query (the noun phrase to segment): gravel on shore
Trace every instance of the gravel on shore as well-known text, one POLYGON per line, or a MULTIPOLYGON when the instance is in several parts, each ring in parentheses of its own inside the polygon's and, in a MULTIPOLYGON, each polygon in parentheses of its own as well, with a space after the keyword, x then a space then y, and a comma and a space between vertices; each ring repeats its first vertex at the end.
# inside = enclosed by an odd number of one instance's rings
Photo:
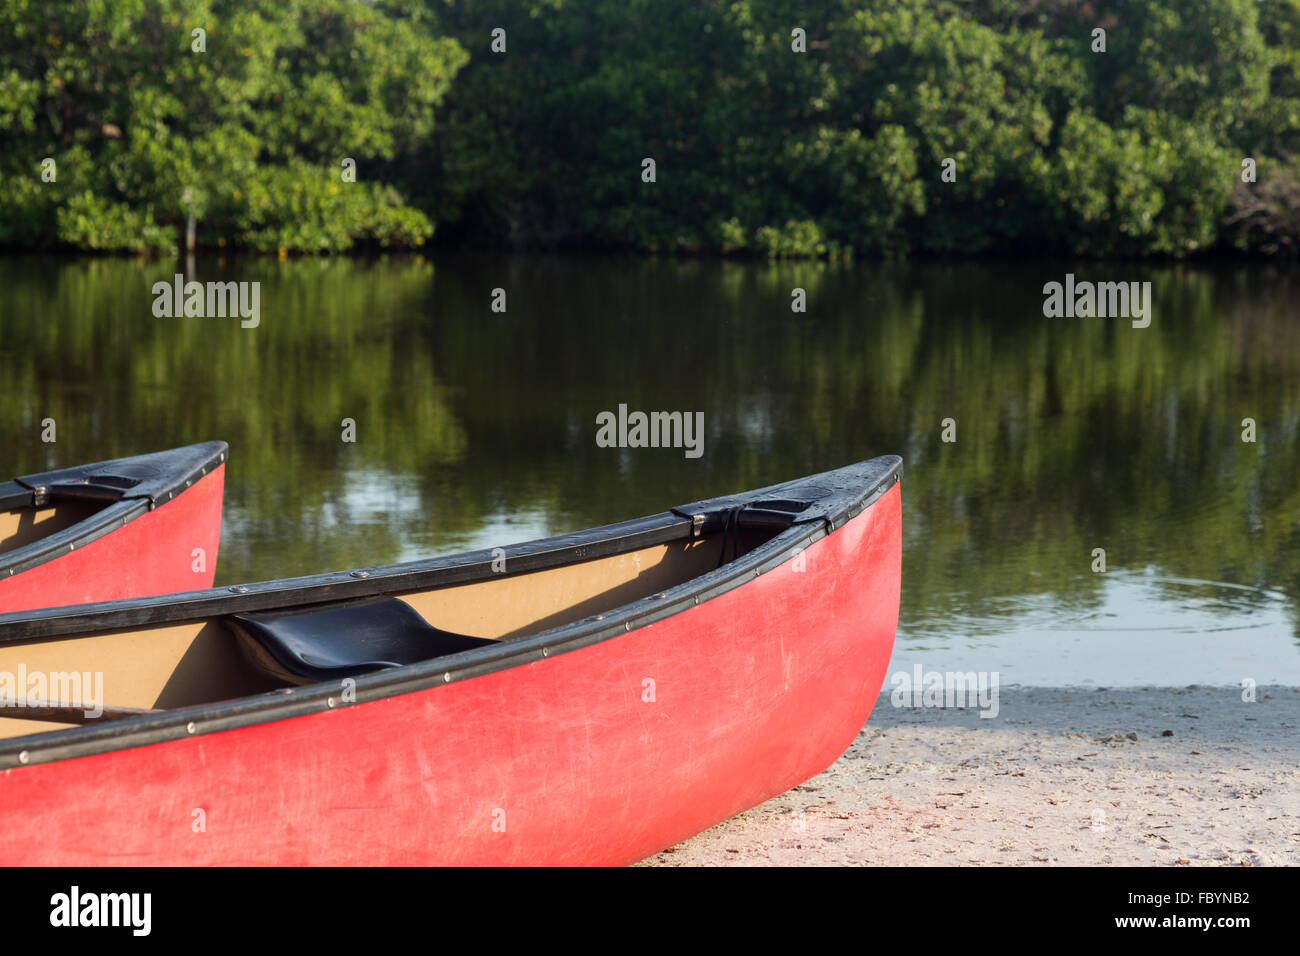
POLYGON ((997 717, 986 719, 972 708, 894 707, 887 689, 850 749, 826 771, 804 784, 653 857, 638 865, 1062 865, 1300 865, 1300 687, 1255 687, 1253 702, 1241 688, 1195 686, 1184 688, 1001 688, 997 717))

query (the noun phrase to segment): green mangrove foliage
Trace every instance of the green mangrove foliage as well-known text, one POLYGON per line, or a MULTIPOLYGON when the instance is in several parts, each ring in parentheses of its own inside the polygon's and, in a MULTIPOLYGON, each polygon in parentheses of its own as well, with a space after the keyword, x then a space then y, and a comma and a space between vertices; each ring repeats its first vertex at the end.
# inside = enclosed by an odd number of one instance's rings
POLYGON ((435 110, 466 56, 456 41, 435 35, 431 15, 415 4, 334 0, 96 0, 75 4, 51 4, 36 0, 5 0, 0 5, 0 181, 0 243, 28 246, 56 243, 92 250, 175 249, 193 222, 199 244, 321 252, 346 250, 358 242, 405 248, 422 244, 434 232, 430 217, 406 202, 386 167, 400 164, 432 137, 435 110))
POLYGON ((1271 253, 1300 250, 1300 0, 1115 0, 1102 6, 1062 0, 833 0, 809 5, 769 0, 95 0, 77 5, 0 1, 0 243, 112 250, 174 248, 194 223, 198 243, 323 253, 364 246, 413 247, 428 241, 437 222, 448 240, 500 246, 589 246, 793 257, 1046 250, 1092 255, 1182 256, 1218 249, 1271 253))
POLYGON ((1104 255, 1183 255, 1222 246, 1274 251, 1292 246, 1300 233, 1294 199, 1300 188, 1300 4, 1293 0, 1120 0, 1100 6, 1053 0, 903 0, 866 4, 850 0, 803 6, 778 0, 524 0, 453 3, 442 21, 473 57, 451 93, 448 118, 436 134, 441 143, 437 217, 487 242, 537 243, 584 242, 688 252, 750 250, 774 256, 921 251, 958 254, 1019 247, 1104 255), (494 54, 488 36, 496 25, 508 29, 508 51, 494 54), (1241 182, 1246 158, 1256 161, 1257 182, 1241 182), (644 182, 640 163, 655 159, 655 182, 644 182))

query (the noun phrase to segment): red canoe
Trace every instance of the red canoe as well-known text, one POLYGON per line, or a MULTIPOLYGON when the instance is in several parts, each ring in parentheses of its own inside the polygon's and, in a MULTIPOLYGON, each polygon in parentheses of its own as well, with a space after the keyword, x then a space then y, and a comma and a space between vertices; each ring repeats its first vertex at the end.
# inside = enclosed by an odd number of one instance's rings
POLYGON ((210 587, 214 577, 220 534, 226 443, 208 442, 172 450, 80 466, 0 482, 0 612, 110 600, 210 587))
POLYGON ((0 672, 27 674, 29 698, 7 708, 0 727, 0 859, 31 864, 624 864, 639 860, 805 781, 832 763, 858 734, 879 693, 893 644, 900 596, 900 459, 887 457, 756 491, 703 501, 641 519, 514 546, 412 563, 130 601, 0 615, 0 672), (103 694, 73 707, 35 698, 31 673, 102 673, 103 694))

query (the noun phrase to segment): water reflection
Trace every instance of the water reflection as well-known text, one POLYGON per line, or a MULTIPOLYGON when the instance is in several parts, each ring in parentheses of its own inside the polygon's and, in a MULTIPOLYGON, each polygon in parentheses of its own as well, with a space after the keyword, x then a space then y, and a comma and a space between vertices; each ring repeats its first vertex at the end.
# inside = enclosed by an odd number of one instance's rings
POLYGON ((199 260, 196 278, 261 281, 261 327, 242 331, 234 319, 155 319, 150 286, 176 272, 174 264, 25 257, 0 260, 0 438, 14 473, 219 437, 232 443, 219 583, 367 565, 573 530, 894 451, 907 458, 902 653, 974 645, 988 662, 1014 646, 1031 644, 1056 680, 1123 679, 1125 664, 1053 653, 1076 636, 1099 654, 1107 633, 1142 639, 1156 661, 1177 653, 1201 681, 1235 682, 1224 634, 1257 665, 1300 683, 1295 601, 1300 589, 1300 328, 1291 317, 1300 288, 1293 274, 1262 267, 1053 263, 786 264, 459 256, 437 260, 199 260), (1069 272, 1152 283, 1156 311, 1150 329, 1106 319, 1044 319, 1041 286, 1069 272), (601 450, 594 439, 597 412, 629 408, 704 411, 707 433, 705 457, 686 460, 679 449, 601 450), (41 445, 39 421, 56 418, 59 443, 41 445), (807 289, 809 313, 790 312, 793 288, 807 289), (1109 572, 1091 574, 1093 549, 1105 548, 1109 572), (507 312, 491 312, 492 289, 507 290, 507 312), (1258 442, 1242 443, 1242 419, 1255 419, 1258 442), (957 442, 939 440, 943 418, 956 421, 957 442), (356 421, 356 444, 341 442, 343 419, 356 421), (1227 583, 1247 590, 1171 583, 1170 579, 1227 583), (1188 635, 1219 635, 1197 652, 1188 635))

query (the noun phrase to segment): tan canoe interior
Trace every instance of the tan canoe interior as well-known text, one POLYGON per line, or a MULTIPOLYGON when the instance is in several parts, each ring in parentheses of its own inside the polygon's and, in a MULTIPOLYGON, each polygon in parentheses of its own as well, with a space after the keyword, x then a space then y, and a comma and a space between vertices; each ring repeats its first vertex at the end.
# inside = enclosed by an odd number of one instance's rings
POLYGON ((11 511, 0 511, 0 554, 10 552, 86 519, 103 508, 105 504, 69 501, 58 503, 51 507, 35 508, 24 508, 11 511))
MULTIPOLYGON (((0 677, 17 683, 19 673, 102 675, 102 699, 94 700, 93 682, 76 701, 126 707, 163 709, 224 700, 269 691, 281 685, 253 668, 240 652, 234 637, 219 618, 130 630, 112 631, 0 646, 0 677)), ((436 627, 461 634, 509 640, 618 607, 694 578, 716 567, 724 540, 720 534, 665 544, 545 570, 417 592, 393 592, 436 627)), ((72 725, 0 717, 0 738, 47 731, 72 725)), ((741 555, 769 539, 772 533, 746 532, 738 536, 741 555)))

